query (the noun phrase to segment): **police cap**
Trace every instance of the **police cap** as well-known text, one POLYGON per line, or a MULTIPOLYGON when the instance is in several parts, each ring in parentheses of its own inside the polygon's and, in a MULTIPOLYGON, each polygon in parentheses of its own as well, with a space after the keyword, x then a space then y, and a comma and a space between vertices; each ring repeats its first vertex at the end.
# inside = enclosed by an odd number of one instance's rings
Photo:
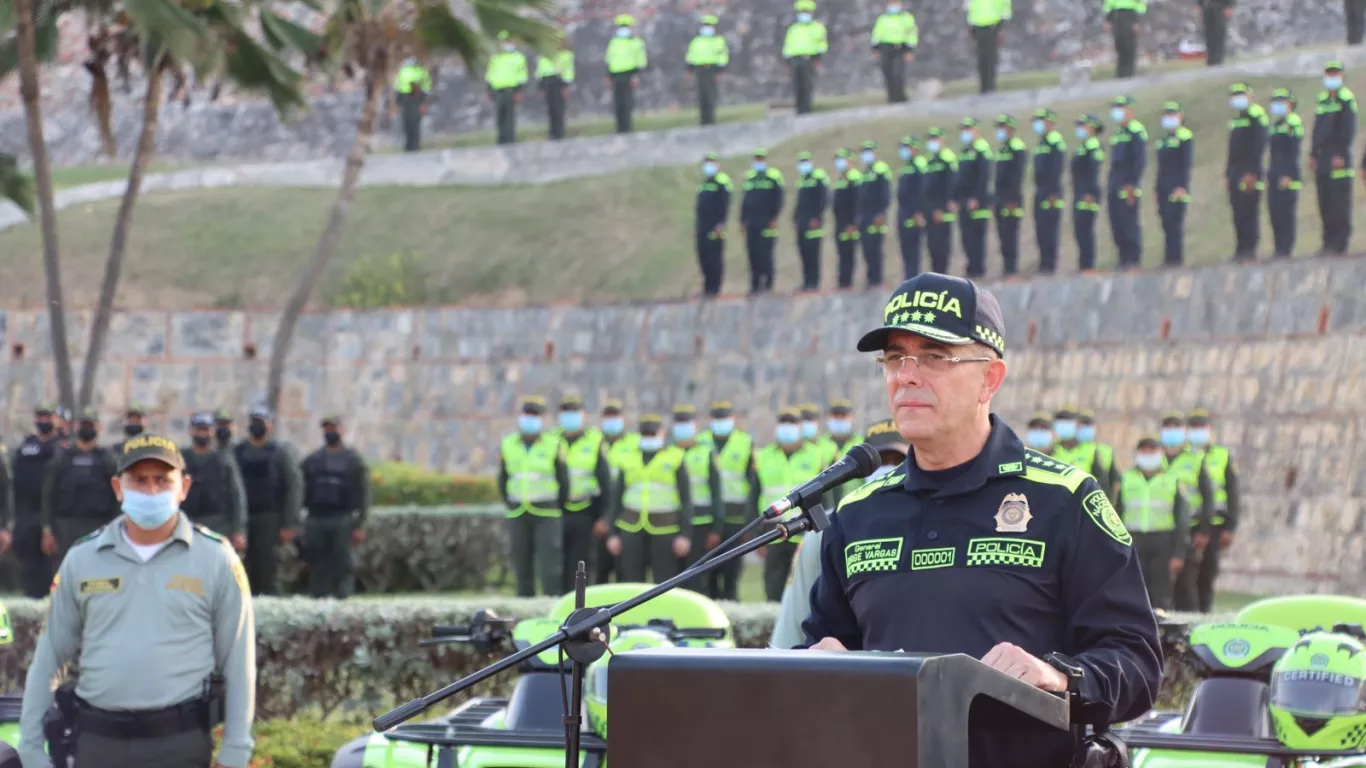
POLYGON ((662 419, 658 414, 652 413, 646 413, 641 416, 639 420, 639 428, 640 432, 653 434, 659 430, 663 423, 662 419))
POLYGON ((1005 126, 1013 128, 1017 128, 1018 124, 1015 118, 1008 114, 999 114, 995 120, 995 125, 1001 126, 1005 126))
POLYGON ((714 152, 709 152, 704 155, 704 161, 712 161, 714 162, 719 161, 719 157, 718 153, 714 152))
POLYGON ((330 426, 340 428, 343 424, 343 420, 341 416, 337 414, 328 414, 323 417, 320 422, 320 427, 326 428, 330 426))
POLYGON ((1185 422, 1185 414, 1178 410, 1170 410, 1163 414, 1161 423, 1163 426, 1172 425, 1180 426, 1185 422))
POLYGON ((1324 69, 1325 73, 1330 72, 1341 72, 1345 70, 1342 60, 1329 60, 1325 65, 1324 69))
POLYGON ((801 414, 799 409, 795 407, 787 407, 780 410, 777 415, 777 421, 782 422, 794 423, 801 421, 801 414))
POLYGON ((821 413, 819 406, 815 403, 807 402, 799 405, 798 407, 802 419, 808 421, 818 419, 821 413))
POLYGON ((803 11, 814 12, 817 6, 815 0, 797 0, 794 5, 794 9, 797 11, 803 11))
POLYGON ((534 414, 540 414, 544 413, 547 406, 545 398, 537 395, 529 395, 522 398, 521 409, 521 413, 534 414))
POLYGON ((154 460, 162 462, 174 469, 184 470, 183 458, 177 445, 167 438, 152 434, 142 434, 129 439, 123 445, 118 461, 118 472, 121 474, 137 463, 146 460, 154 460))
POLYGON ((1241 82, 1230 84, 1229 91, 1230 94, 1241 94, 1250 93, 1251 89, 1248 84, 1241 82))
POLYGON ((630 14, 621 14, 616 16, 614 22, 617 27, 627 27, 635 25, 635 20, 630 14))
POLYGON ((217 422, 226 423, 230 423, 233 421, 233 417, 230 411, 225 408, 217 408, 214 413, 214 417, 217 422))
POLYGON ((497 36, 499 40, 507 40, 510 36, 508 30, 501 30, 497 36))
POLYGON ((1164 103, 1162 108, 1164 113, 1173 114, 1178 114, 1183 113, 1183 109, 1180 103, 1173 101, 1168 101, 1164 103))
POLYGON ((797 161, 809 161, 813 160, 813 156, 811 152, 804 151, 798 153, 796 157, 797 161))
POLYGON ((1187 426, 1207 426, 1210 422, 1210 415, 1207 409, 1200 408, 1191 410, 1187 417, 1187 426))
POLYGON ((58 409, 57 404, 47 401, 39 403, 35 408, 34 415, 52 415, 56 413, 58 409))
POLYGON ((1272 91, 1271 96, 1273 100, 1279 99, 1291 102, 1295 101, 1292 91, 1287 88, 1277 88, 1272 91))
POLYGON ((1134 99, 1127 95, 1120 95, 1111 100, 1111 106, 1122 107, 1127 107, 1132 106, 1136 103, 1134 99))
POLYGON ((842 415, 851 413, 853 408, 852 401, 846 398, 835 398, 830 401, 829 408, 830 413, 836 415, 842 415))
POLYGON ((1156 437, 1151 435, 1143 435, 1138 441, 1136 446, 1138 450, 1149 449, 1156 449, 1160 448, 1160 443, 1156 437))
POLYGON ((604 401, 602 412, 603 416, 614 415, 621 415, 624 405, 620 399, 610 398, 604 401))
POLYGON ((959 125, 963 128, 974 128, 979 127, 980 123, 976 118, 970 116, 963 118, 959 125))
POLYGON ((263 421, 273 421, 273 414, 270 408, 262 404, 258 404, 250 408, 249 413, 249 419, 263 421))
POLYGON ((1077 418, 1079 412, 1077 406, 1069 404, 1065 404, 1055 412, 1054 411, 1053 418, 1058 419, 1073 419, 1077 418))
POLYGON ((900 142, 902 146, 906 146, 910 147, 919 148, 923 146, 921 140, 917 137, 908 135, 903 137, 900 142))
POLYGON ((1048 411, 1036 411, 1031 417, 1028 423, 1029 427, 1041 426, 1047 428, 1051 428, 1053 417, 1048 411))
POLYGON ((125 410, 125 417, 144 417, 146 414, 146 410, 145 406, 139 403, 134 403, 125 410))
POLYGON ((931 127, 926 134, 928 138, 941 138, 944 136, 944 132, 941 128, 937 127, 931 127))
POLYGON ((874 151, 878 149, 878 145, 876 141, 872 140, 867 140, 861 143, 861 150, 872 150, 874 151))
POLYGON ((765 148, 756 148, 753 153, 753 157, 758 158, 765 158, 769 155, 765 148))
POLYGON ((1079 422, 1083 424, 1092 425, 1095 423, 1095 414, 1093 410, 1089 409, 1081 409, 1078 413, 1079 422))
POLYGON ((696 410, 694 406, 690 404, 676 404, 672 410, 673 421, 682 422, 690 421, 694 418, 696 410))
POLYGON ((710 415, 714 418, 725 418, 730 416, 734 410, 731 402, 726 400, 714 400, 710 405, 710 415))
POLYGON ((79 410, 78 419, 80 423, 84 423, 99 424, 99 419, 98 410, 92 406, 86 406, 79 410))
POLYGON ((1057 113, 1051 109, 1046 107, 1042 107, 1035 110, 1033 114, 1033 118, 1043 119, 1049 121, 1056 122, 1058 118, 1057 113))
POLYGON ((909 445, 899 433, 892 419, 886 419, 870 426, 865 434, 865 443, 878 450, 892 450, 905 454, 909 452, 909 445))
POLYGON ((700 24, 714 26, 719 24, 719 18, 715 15, 705 15, 700 18, 700 24))
POLYGON ((962 347, 979 341, 1004 356, 1004 323, 999 302, 990 292, 965 279, 937 273, 923 273, 904 282, 896 288, 884 309, 883 326, 863 335, 857 346, 859 352, 879 352, 885 350, 889 336, 894 331, 906 331, 938 343, 962 347))
POLYGON ((199 411, 192 414, 189 425, 193 428, 212 428, 214 424, 213 414, 208 411, 199 411))
POLYGON ((579 410, 584 407, 584 401, 582 395, 575 393, 570 393, 562 396, 559 407, 563 411, 570 411, 579 410))

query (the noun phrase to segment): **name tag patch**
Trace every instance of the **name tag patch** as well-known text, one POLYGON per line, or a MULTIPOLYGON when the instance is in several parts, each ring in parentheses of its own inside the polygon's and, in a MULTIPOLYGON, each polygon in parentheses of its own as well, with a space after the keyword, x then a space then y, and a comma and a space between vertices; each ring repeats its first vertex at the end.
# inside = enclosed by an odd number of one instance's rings
POLYGON ((966 563, 967 567, 988 566, 1014 566, 1036 568, 1042 567, 1044 561, 1045 543, 1041 541, 1012 538, 981 538, 969 540, 966 563))
POLYGON ((873 571, 894 571, 900 563, 904 540, 902 537, 890 538, 858 541, 848 544, 845 549, 846 567, 846 578, 861 573, 873 571))
POLYGON ((103 578, 82 580, 78 586, 78 594, 82 596, 105 593, 111 593, 119 591, 121 587, 121 577, 113 577, 111 578, 103 578))
POLYGON ((198 595, 203 596, 205 593, 202 580, 198 578, 180 575, 173 575, 167 583, 165 587, 169 590, 185 591, 198 595))
POLYGON ((925 549, 912 550, 911 555, 911 567, 912 571, 935 569, 951 567, 955 564, 956 551, 952 546, 943 548, 925 549))

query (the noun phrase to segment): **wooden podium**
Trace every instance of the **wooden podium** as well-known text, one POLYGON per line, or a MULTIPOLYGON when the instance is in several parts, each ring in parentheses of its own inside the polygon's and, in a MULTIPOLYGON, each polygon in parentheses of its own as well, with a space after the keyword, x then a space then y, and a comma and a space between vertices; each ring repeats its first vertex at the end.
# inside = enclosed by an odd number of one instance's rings
POLYGON ((979 696, 995 699, 1029 728, 1069 730, 1069 706, 1065 697, 1038 690, 962 654, 940 655, 900 653, 690 649, 672 648, 631 652, 615 655, 608 669, 608 758, 612 768, 955 768, 968 768, 970 707, 979 696))

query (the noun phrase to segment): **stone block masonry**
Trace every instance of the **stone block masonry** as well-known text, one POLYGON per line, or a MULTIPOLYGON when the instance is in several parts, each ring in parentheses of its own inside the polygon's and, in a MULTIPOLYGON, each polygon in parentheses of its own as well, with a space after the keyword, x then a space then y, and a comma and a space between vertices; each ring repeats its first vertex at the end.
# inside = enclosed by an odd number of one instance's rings
MULTIPOLYGON (((1018 428, 1032 410, 1076 403, 1098 411, 1102 439, 1114 445, 1125 468, 1139 435, 1154 431, 1163 410, 1206 407, 1216 415, 1217 439, 1233 449, 1246 502, 1245 522, 1227 569, 1227 587, 1252 591, 1322 590, 1366 595, 1366 303, 1366 257, 1197 269, 1061 277, 993 284, 1006 314, 1008 377, 996 411, 1018 428)), ((630 418, 686 401, 702 407, 714 397, 733 400, 744 425, 765 442, 771 439, 775 410, 795 402, 851 396, 861 426, 887 415, 882 381, 870 359, 853 351, 856 338, 880 319, 884 293, 850 293, 686 303, 481 309, 471 306, 306 314, 291 355, 280 424, 283 435, 306 449, 318 444, 318 419, 329 410, 346 414, 348 438, 374 460, 395 458, 460 472, 491 472, 499 438, 514 428, 518 396, 580 391, 594 412, 607 396, 624 398, 630 418)), ((153 409, 152 428, 184 437, 192 410, 228 406, 240 414, 261 393, 277 315, 252 311, 127 312, 115 316, 98 394, 107 432, 115 429, 126 402, 143 401, 153 409)), ((29 311, 0 312, 7 356, 0 364, 2 431, 12 445, 28 427, 31 405, 54 394, 45 314, 29 311)), ((74 359, 81 360, 90 317, 75 313, 69 318, 74 359)))

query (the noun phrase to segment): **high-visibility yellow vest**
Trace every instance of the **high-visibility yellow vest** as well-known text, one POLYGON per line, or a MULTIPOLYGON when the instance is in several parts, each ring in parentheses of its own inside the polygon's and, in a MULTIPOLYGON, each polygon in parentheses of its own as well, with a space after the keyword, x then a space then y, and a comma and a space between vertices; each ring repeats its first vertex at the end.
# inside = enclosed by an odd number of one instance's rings
POLYGON ((492 90, 502 90, 519 87, 526 84, 528 79, 528 63, 524 54, 519 51, 501 51, 490 56, 487 66, 486 75, 486 83, 492 90))
POLYGON ((536 78, 540 80, 552 77, 558 77, 566 84, 575 82, 575 55, 572 50, 561 50, 551 55, 543 55, 539 57, 535 73, 536 78))
POLYGON ((628 532, 644 531, 653 535, 678 533, 681 529, 679 523, 682 501, 677 488, 677 471, 684 461, 684 452, 676 446, 667 446, 655 453, 648 464, 638 447, 622 458, 621 467, 625 486, 621 502, 622 510, 615 523, 616 527, 628 532))
POLYGON ((1113 452, 1110 446, 1094 442, 1088 443, 1079 443, 1073 448, 1069 450, 1060 443, 1055 446, 1051 455, 1058 460, 1082 470, 1098 478, 1107 473, 1113 463, 1113 452))
POLYGON ((605 62, 610 75, 638 72, 645 69, 649 63, 644 41, 638 37, 632 36, 625 38, 614 38, 609 42, 605 56, 605 62))
POLYGON ((1230 462, 1230 453, 1226 447, 1212 444, 1204 454, 1203 466, 1212 486, 1214 493, 1213 526, 1225 525, 1228 501, 1227 484, 1227 473, 1230 462))
POLYGON ((1182 486, 1172 470, 1162 471, 1150 478, 1146 477, 1139 469, 1133 468, 1125 474, 1121 482, 1122 518, 1126 529, 1133 533, 1168 532, 1176 526, 1174 512, 1177 494, 1182 486))
POLYGON ((557 435, 543 434, 529 447, 524 443, 520 434, 510 434, 502 441, 501 455, 508 476, 507 493, 509 501, 516 506, 508 511, 507 517, 518 517, 527 512, 544 517, 560 517, 563 513, 558 507, 559 483, 556 475, 555 464, 560 455, 562 443, 557 435))
POLYGON ((635 450, 639 442, 639 433, 626 433, 611 443, 608 449, 608 462, 612 472, 612 477, 614 481, 620 477, 621 471, 621 461, 628 456, 635 450))
MULTIPOLYGON (((717 453, 718 470, 721 476, 722 501, 727 504, 748 504, 752 490, 749 480, 749 471, 753 456, 753 443, 751 435, 743 431, 735 430, 729 436, 725 444, 717 453)), ((706 443, 715 447, 715 436, 706 431, 698 440, 699 444, 706 443)), ((735 522, 744 522, 742 518, 735 522)))
POLYGON ((710 525, 715 522, 712 510, 712 498, 710 482, 710 471, 713 447, 709 445, 698 443, 685 450, 685 463, 689 478, 690 500, 694 510, 692 521, 693 525, 710 525))
MULTIPOLYGON (((774 501, 785 496, 794 488, 819 474, 825 467, 820 450, 812 444, 804 444, 789 456, 775 442, 763 448, 756 457, 756 467, 761 489, 759 508, 761 513, 774 501)), ((793 510, 781 519, 788 520, 798 517, 800 510, 793 510)), ((802 535, 798 534, 785 541, 795 543, 801 540, 802 535)))
POLYGON ((1203 499, 1199 484, 1199 477, 1205 454, 1186 448, 1174 459, 1167 459, 1168 471, 1175 474, 1191 507, 1191 525, 1197 525, 1202 511, 1203 499))
POLYGON ((586 430, 572 444, 565 438, 566 454, 566 463, 569 474, 570 484, 569 499, 566 504, 567 511, 580 511, 588 507, 594 498, 602 494, 596 473, 603 437, 601 431, 591 428, 586 430))

